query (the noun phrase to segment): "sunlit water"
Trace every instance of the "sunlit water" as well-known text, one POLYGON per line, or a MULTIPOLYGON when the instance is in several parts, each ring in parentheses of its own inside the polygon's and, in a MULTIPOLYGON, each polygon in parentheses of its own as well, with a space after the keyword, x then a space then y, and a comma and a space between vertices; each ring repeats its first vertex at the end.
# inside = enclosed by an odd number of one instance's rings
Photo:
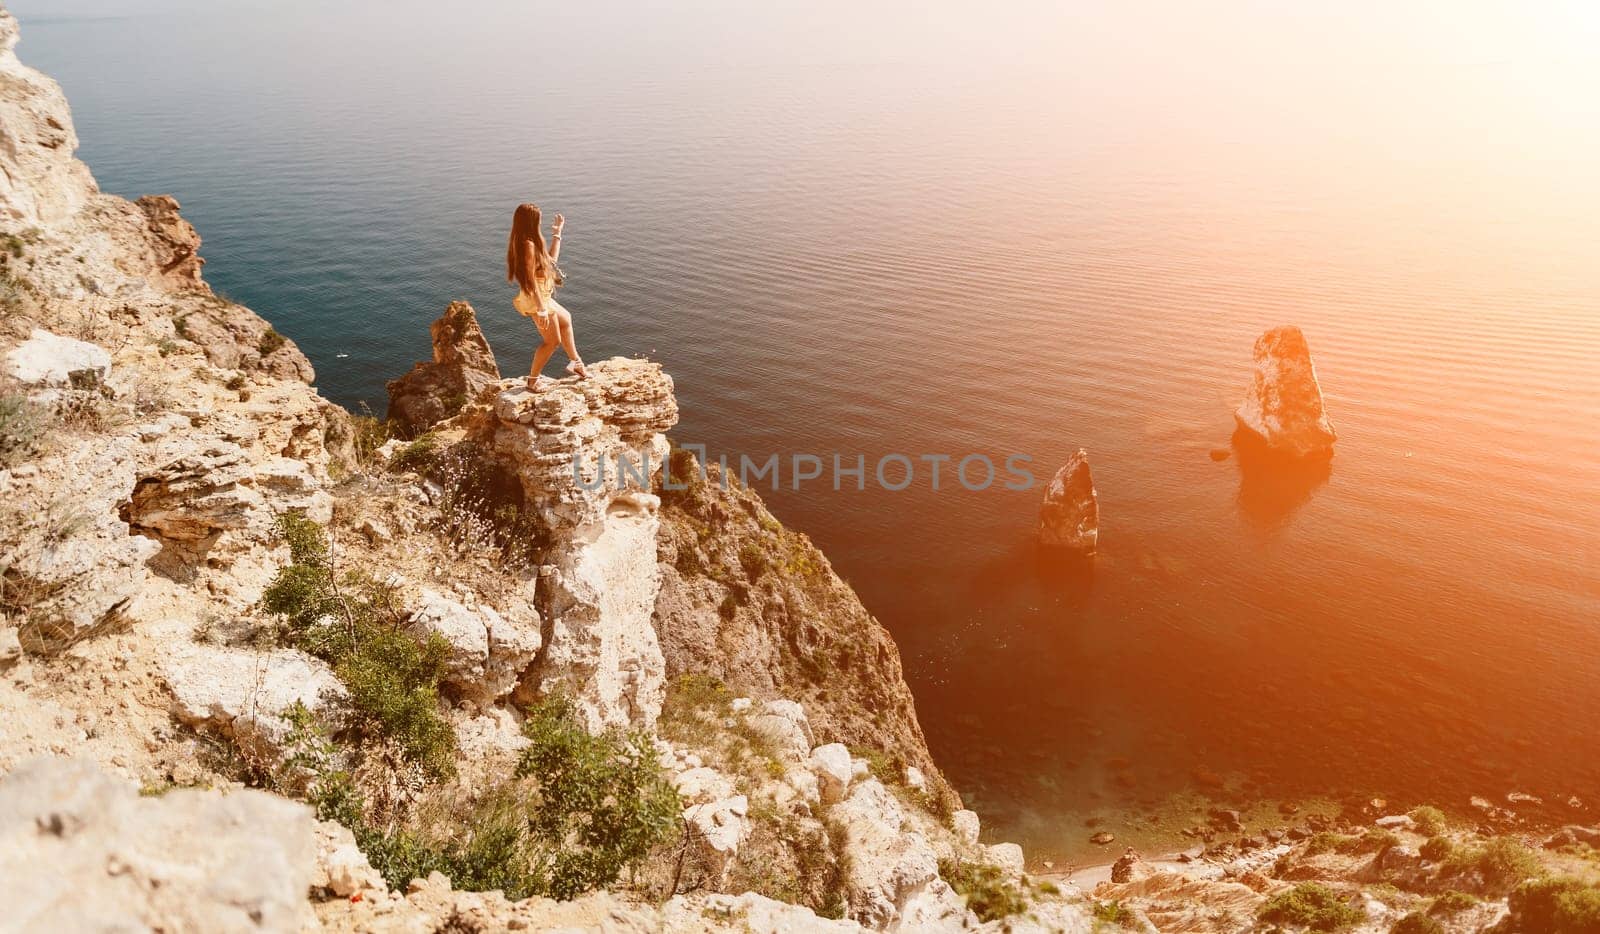
POLYGON ((27 0, 21 55, 60 78, 74 103, 85 158, 111 192, 174 192, 205 237, 208 279, 301 343, 332 399, 382 408, 384 382, 427 353, 426 324, 454 297, 473 301, 508 372, 525 367, 533 332, 511 309, 501 260, 510 207, 529 198, 570 218, 563 265, 584 355, 649 354, 675 374, 684 415, 678 437, 729 454, 1028 454, 1041 481, 1077 446, 1089 449, 1102 502, 1102 554, 1089 571, 1040 565, 1029 542, 1040 491, 931 489, 925 470, 906 492, 831 490, 826 482, 765 494, 783 520, 810 533, 897 638, 934 753, 996 833, 1057 854, 1082 855, 1085 814, 1105 812, 1112 828, 1205 780, 1247 795, 1375 794, 1454 805, 1515 790, 1600 800, 1600 172, 1599 17, 1576 5, 1346 5, 1323 15, 1243 3, 1201 14, 1185 4, 918 5, 913 17, 808 3, 803 11, 719 1, 647 11, 594 3, 544 9, 485 1, 465 11, 380 3, 152 7, 27 0), (1284 322, 1308 333, 1340 440, 1330 475, 1273 484, 1207 455, 1227 443, 1256 334, 1284 322))

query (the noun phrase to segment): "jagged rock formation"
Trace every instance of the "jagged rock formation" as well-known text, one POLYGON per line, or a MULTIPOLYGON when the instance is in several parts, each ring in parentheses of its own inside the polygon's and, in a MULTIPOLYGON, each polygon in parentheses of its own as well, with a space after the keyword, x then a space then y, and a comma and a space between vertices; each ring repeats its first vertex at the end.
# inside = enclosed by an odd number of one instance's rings
POLYGON ((1054 476, 1047 487, 1045 498, 1039 513, 1038 538, 1042 545, 1091 555, 1096 552, 1098 541, 1098 501, 1086 450, 1079 449, 1054 476))
POLYGON ((500 380, 499 370, 489 345, 476 319, 474 310, 468 302, 458 301, 450 304, 442 316, 430 325, 433 358, 431 362, 418 362, 410 373, 387 384, 389 405, 386 417, 406 436, 414 436, 459 413, 466 403, 480 396, 487 386, 500 380))
POLYGON ((1266 331, 1254 344, 1254 372, 1251 388, 1235 414, 1238 426, 1245 435, 1272 452, 1296 458, 1317 458, 1331 456, 1336 435, 1325 412, 1321 390, 1307 342, 1298 327, 1286 326, 1266 331))
POLYGON ((53 223, 73 215, 98 190, 86 166, 70 157, 79 143, 70 119, 62 119, 69 112, 64 94, 54 80, 20 63, 13 50, 19 39, 16 21, 9 12, 0 9, 0 104, 5 119, 0 119, 0 152, 6 153, 6 171, 0 174, 0 215, 14 228, 53 223))
POLYGON ((654 363, 616 358, 592 365, 588 381, 565 380, 534 394, 518 380, 493 384, 457 419, 465 441, 519 485, 523 506, 533 514, 546 543, 539 573, 539 604, 547 632, 541 657, 526 679, 531 696, 561 692, 575 699, 592 728, 626 724, 650 726, 659 714, 665 688, 665 666, 651 616, 661 581, 655 550, 660 500, 650 492, 669 449, 663 432, 677 422, 677 409, 670 378, 654 363))

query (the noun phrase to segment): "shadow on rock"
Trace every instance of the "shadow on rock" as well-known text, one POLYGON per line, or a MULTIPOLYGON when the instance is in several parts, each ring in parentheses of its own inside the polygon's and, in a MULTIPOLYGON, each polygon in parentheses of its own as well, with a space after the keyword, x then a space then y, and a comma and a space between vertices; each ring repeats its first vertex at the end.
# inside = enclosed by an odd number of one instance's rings
POLYGON ((1233 433, 1232 444, 1240 476, 1238 502, 1241 513, 1250 526, 1264 532, 1276 531, 1286 525, 1294 516, 1330 478, 1332 471, 1331 456, 1303 458, 1284 455, 1270 449, 1252 432, 1241 429, 1233 433))

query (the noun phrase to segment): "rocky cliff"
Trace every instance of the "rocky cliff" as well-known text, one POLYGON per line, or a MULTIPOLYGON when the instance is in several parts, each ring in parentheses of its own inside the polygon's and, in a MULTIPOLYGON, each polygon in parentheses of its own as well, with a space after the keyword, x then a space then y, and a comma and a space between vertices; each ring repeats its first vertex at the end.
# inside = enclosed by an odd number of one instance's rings
MULTIPOLYGON (((95 928, 113 918, 176 930, 431 929, 441 924, 660 930, 965 926, 979 923, 940 865, 991 865, 1008 891, 1027 891, 1016 847, 986 847, 928 755, 892 641, 804 537, 783 528, 750 491, 700 481, 684 492, 662 484, 677 410, 672 381, 656 364, 619 358, 594 364, 591 381, 560 380, 536 393, 498 376, 470 306, 454 304, 434 327, 434 358, 395 384, 400 440, 322 400, 300 350, 251 311, 212 294, 201 274, 200 239, 171 198, 105 196, 73 153, 77 140, 59 87, 15 58, 16 22, 0 12, 0 208, 5 240, 0 327, 0 576, 1 794, 9 803, 4 893, 27 905, 24 924, 95 928), (650 857, 606 891, 559 903, 527 893, 576 891, 563 878, 602 879, 514 833, 533 875, 506 876, 520 849, 490 860, 500 894, 459 891, 483 885, 466 854, 509 800, 559 823, 572 815, 538 810, 565 786, 538 756, 575 756, 598 748, 590 779, 633 782, 641 801, 671 800, 671 822, 650 825, 650 857)), ((1039 911, 1077 924, 1079 907, 1047 899, 1039 911)), ((619 804, 615 795, 578 805, 580 814, 619 804)), ((599 860, 616 841, 605 834, 588 844, 599 860)))
MULTIPOLYGON (((784 528, 756 496, 670 445, 678 410, 671 378, 651 362, 617 358, 535 392, 499 378, 470 306, 454 304, 433 328, 434 358, 392 385, 399 431, 331 406, 313 390, 308 360, 259 316, 210 292, 201 275, 200 239, 169 197, 108 197, 72 153, 77 140, 59 87, 15 58, 16 22, 0 8, 0 693, 0 927, 45 930, 677 931, 1088 930, 1104 925, 1241 931, 1287 904, 1329 902, 1376 931, 1446 886, 1478 887, 1491 898, 1446 917, 1451 930, 1476 930, 1501 918, 1522 857, 1482 829, 1330 823, 1319 832, 1214 842, 1187 868, 1128 860, 1093 896, 1031 876, 1015 844, 986 842, 928 755, 893 642, 803 534, 784 528)), ((1589 831, 1575 827, 1549 845, 1578 862, 1589 831)))

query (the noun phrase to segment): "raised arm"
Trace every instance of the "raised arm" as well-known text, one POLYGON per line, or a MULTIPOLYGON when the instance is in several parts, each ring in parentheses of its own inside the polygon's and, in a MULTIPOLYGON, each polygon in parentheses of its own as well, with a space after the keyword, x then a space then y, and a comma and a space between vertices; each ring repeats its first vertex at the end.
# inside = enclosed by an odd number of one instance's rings
POLYGON ((562 233, 564 226, 564 216, 557 212, 552 223, 552 235, 550 243, 549 257, 553 263, 558 259, 561 246, 562 233))

